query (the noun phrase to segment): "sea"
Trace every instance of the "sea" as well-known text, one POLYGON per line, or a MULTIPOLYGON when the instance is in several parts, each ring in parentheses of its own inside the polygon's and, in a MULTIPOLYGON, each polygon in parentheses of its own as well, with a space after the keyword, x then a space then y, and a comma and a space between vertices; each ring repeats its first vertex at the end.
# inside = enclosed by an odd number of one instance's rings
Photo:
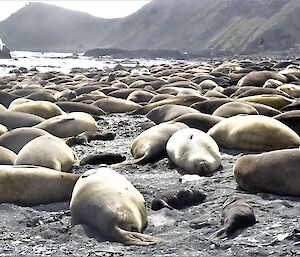
POLYGON ((156 60, 143 59, 113 59, 109 56, 105 56, 100 58, 96 58, 83 56, 83 52, 75 55, 72 53, 55 53, 51 52, 47 53, 43 52, 16 51, 12 51, 11 53, 12 59, 0 59, 0 76, 14 75, 10 72, 17 68, 24 67, 29 70, 35 68, 40 72, 55 71, 59 71, 65 74, 68 74, 72 68, 94 68, 99 69, 112 68, 119 64, 128 67, 136 67, 137 65, 142 66, 148 67, 155 64, 156 65, 175 62, 179 62, 175 60, 155 59, 156 60))

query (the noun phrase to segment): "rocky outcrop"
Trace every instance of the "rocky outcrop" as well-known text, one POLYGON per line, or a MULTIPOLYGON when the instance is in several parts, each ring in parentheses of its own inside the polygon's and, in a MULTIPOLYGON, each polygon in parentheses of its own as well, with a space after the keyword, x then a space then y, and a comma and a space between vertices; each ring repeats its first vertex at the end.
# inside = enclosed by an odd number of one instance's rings
POLYGON ((3 46, 2 51, 0 48, 0 59, 9 59, 11 58, 10 51, 6 46, 3 46))

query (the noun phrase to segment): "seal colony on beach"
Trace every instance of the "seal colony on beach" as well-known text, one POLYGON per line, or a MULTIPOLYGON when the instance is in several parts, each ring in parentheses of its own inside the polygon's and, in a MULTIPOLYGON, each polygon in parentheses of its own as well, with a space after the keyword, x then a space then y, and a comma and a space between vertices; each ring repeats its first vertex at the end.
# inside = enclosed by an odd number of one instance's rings
POLYGON ((242 194, 245 201, 228 202, 223 206, 222 223, 224 227, 218 231, 216 225, 199 224, 198 229, 208 229, 209 233, 203 234, 207 238, 221 239, 233 237, 237 228, 256 225, 253 209, 258 206, 248 204, 247 199, 254 194, 265 193, 290 197, 299 197, 298 160, 300 142, 299 131, 299 112, 298 88, 300 84, 300 65, 279 68, 276 60, 260 61, 231 59, 198 63, 175 63, 131 68, 125 67, 105 70, 75 69, 69 74, 50 72, 39 72, 0 78, 0 149, 1 153, 0 164, 1 203, 10 203, 27 206, 70 200, 70 208, 73 225, 82 224, 95 230, 105 240, 120 242, 126 245, 151 245, 169 241, 167 234, 160 231, 161 226, 170 226, 177 215, 176 211, 188 216, 186 224, 192 216, 215 217, 207 212, 207 204, 216 211, 221 208, 221 199, 229 197, 224 189, 222 195, 214 196, 214 191, 226 184, 232 195, 242 194), (193 177, 179 181, 178 176, 189 173, 193 177), (153 235, 142 234, 148 225, 153 235), (144 122, 130 128, 132 121, 144 122), (155 196, 150 209, 150 198, 155 196), (190 185, 185 189, 181 184, 190 185), (230 173, 225 179, 224 173, 230 173))

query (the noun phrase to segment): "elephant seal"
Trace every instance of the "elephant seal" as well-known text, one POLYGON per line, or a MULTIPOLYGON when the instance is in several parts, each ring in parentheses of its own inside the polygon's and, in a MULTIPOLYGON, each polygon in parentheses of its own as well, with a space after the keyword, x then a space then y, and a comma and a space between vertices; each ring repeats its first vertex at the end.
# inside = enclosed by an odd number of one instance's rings
POLYGON ((37 205, 70 200, 73 188, 80 175, 66 173, 42 167, 30 166, 22 166, 0 165, 0 203, 11 203, 23 206, 33 206, 37 205))
POLYGON ((109 113, 121 113, 130 112, 142 108, 142 106, 134 102, 127 100, 119 98, 111 97, 105 97, 94 102, 92 105, 100 107, 104 112, 109 113))
POLYGON ((98 140, 107 141, 112 140, 115 138, 116 134, 111 132, 105 133, 95 132, 97 133, 88 132, 84 132, 76 136, 68 138, 64 140, 66 144, 70 146, 79 145, 86 145, 92 141, 94 140, 98 140))
POLYGON ((168 141, 166 147, 167 153, 170 160, 185 173, 192 174, 205 175, 209 175, 219 167, 221 163, 221 157, 218 146, 214 139, 205 133, 197 129, 191 128, 186 128, 178 131, 173 134, 168 141))
POLYGON ((58 106, 55 104, 51 102, 43 101, 34 101, 30 101, 15 105, 11 107, 9 107, 9 110, 14 111, 27 113, 36 115, 45 119, 52 118, 52 117, 64 114, 63 110, 58 106))
POLYGON ((222 98, 218 99, 218 98, 216 99, 209 99, 196 103, 194 103, 191 107, 201 112, 202 113, 208 114, 212 114, 217 108, 226 103, 230 102, 234 102, 234 100, 229 98, 222 98))
POLYGON ((249 86, 253 86, 262 87, 267 80, 270 79, 274 79, 283 82, 287 82, 287 78, 283 75, 270 71, 253 71, 243 77, 239 80, 237 85, 240 87, 249 86))
POLYGON ((246 202, 242 200, 239 200, 235 199, 231 200, 227 199, 224 204, 223 206, 222 217, 222 224, 224 227, 216 232, 211 236, 212 238, 221 239, 228 238, 232 236, 237 230, 242 228, 252 226, 256 223, 256 219, 253 211, 251 206, 246 202))
POLYGON ((17 128, 10 131, 0 136, 0 146, 2 146, 12 151, 17 154, 23 147, 25 145, 30 141, 36 138, 37 137, 45 135, 51 135, 48 132, 41 129, 24 127, 25 128, 17 128))
POLYGON ((8 133, 8 131, 7 127, 1 124, 0 125, 0 136, 6 133, 7 131, 8 133))
POLYGON ((105 164, 109 165, 118 163, 122 162, 126 160, 126 157, 120 154, 108 153, 102 153, 98 154, 92 154, 87 156, 80 160, 80 165, 88 165, 86 164, 94 165, 105 164))
POLYGON ((299 147, 300 143, 300 137, 290 128, 279 121, 269 117, 260 115, 249 115, 247 116, 234 116, 226 119, 218 123, 208 131, 208 134, 214 138, 218 144, 218 145, 228 149, 244 150, 249 151, 265 151, 289 148, 299 147))
POLYGON ((87 132, 95 132, 98 130, 96 121, 92 116, 86 113, 82 112, 74 112, 65 114, 54 117, 46 120, 34 127, 45 130, 53 135, 61 138, 65 138, 79 135, 80 133, 87 132))
POLYGON ((296 101, 280 95, 263 94, 265 95, 258 95, 245 97, 239 98, 242 101, 248 102, 252 102, 264 104, 279 110, 284 107, 296 101))
POLYGON ((257 110, 253 107, 245 103, 237 102, 229 102, 222 105, 215 110, 212 115, 213 115, 226 118, 241 114, 255 115, 259 115, 258 114, 257 110))
POLYGON ((157 124, 164 122, 166 122, 174 119, 182 115, 187 114, 196 113, 200 113, 200 112, 190 107, 180 105, 170 104, 165 104, 167 105, 160 106, 153 109, 147 113, 146 117, 151 120, 155 122, 157 124))
POLYGON ((200 130, 204 132, 206 132, 216 124, 222 120, 224 118, 202 113, 198 113, 186 114, 178 117, 172 121, 176 122, 180 122, 185 124, 191 128, 199 129, 200 130))
POLYGON ((45 135, 36 138, 26 144, 19 152, 15 161, 15 165, 31 165, 40 166, 56 170, 63 171, 70 171, 72 167, 75 162, 75 158, 74 153, 70 147, 64 143, 64 141, 59 138, 55 137, 51 135, 45 135))
POLYGON ((300 110, 295 110, 291 111, 288 111, 278 115, 274 116, 273 118, 281 122, 289 127, 299 135, 300 135, 300 110))
POLYGON ((100 168, 85 172, 78 180, 74 187, 70 204, 71 216, 73 225, 80 224, 84 224, 97 230, 102 236, 111 241, 121 242, 126 245, 149 245, 158 243, 160 239, 141 233, 147 228, 147 212, 145 200, 141 194, 125 177, 113 170, 108 168, 100 168))
POLYGON ((257 154, 243 156, 237 159, 234 165, 234 176, 237 183, 242 189, 251 193, 256 193, 261 192, 279 195, 294 196, 300 196, 300 172, 299 168, 300 162, 300 149, 283 149, 285 150, 280 150, 257 154))
POLYGON ((55 104, 60 107, 63 111, 68 113, 73 112, 82 112, 90 114, 90 115, 101 116, 106 114, 101 108, 93 105, 79 102, 56 102, 55 104))
POLYGON ((31 127, 36 125, 44 121, 45 121, 45 119, 35 115, 25 113, 9 111, 2 111, 4 112, 0 112, 0 124, 6 126, 8 130, 11 130, 16 128, 25 127, 31 127))
POLYGON ((134 139, 131 145, 131 153, 135 159, 132 163, 140 164, 144 164, 154 162, 159 160, 167 156, 166 147, 167 142, 172 135, 177 131, 184 128, 188 128, 185 124, 177 122, 166 122, 152 127, 144 131, 134 139))
POLYGON ((181 209, 194 205, 196 205, 202 202, 206 199, 206 193, 205 195, 202 191, 191 189, 185 189, 175 192, 170 192, 160 195, 155 196, 151 203, 151 209, 155 211, 159 210, 165 207, 171 210, 176 209, 181 209))
POLYGON ((8 149, 2 146, 0 146, 0 165, 13 165, 17 156, 15 153, 8 149))

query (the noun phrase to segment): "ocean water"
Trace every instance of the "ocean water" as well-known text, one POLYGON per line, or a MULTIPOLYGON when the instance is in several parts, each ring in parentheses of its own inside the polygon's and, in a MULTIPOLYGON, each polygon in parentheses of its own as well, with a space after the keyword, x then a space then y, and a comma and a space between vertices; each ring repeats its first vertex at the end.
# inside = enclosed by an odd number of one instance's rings
POLYGON ((125 66, 133 67, 138 64, 146 66, 157 64, 171 63, 176 61, 169 60, 157 59, 153 60, 139 59, 113 59, 109 57, 97 58, 87 57, 82 54, 75 56, 71 53, 46 53, 38 52, 16 51, 11 51, 12 59, 0 59, 0 76, 8 75, 10 71, 20 67, 24 67, 29 70, 35 67, 39 72, 55 71, 59 71, 66 74, 70 72, 72 68, 98 68, 96 69, 113 68, 119 63, 125 66))

